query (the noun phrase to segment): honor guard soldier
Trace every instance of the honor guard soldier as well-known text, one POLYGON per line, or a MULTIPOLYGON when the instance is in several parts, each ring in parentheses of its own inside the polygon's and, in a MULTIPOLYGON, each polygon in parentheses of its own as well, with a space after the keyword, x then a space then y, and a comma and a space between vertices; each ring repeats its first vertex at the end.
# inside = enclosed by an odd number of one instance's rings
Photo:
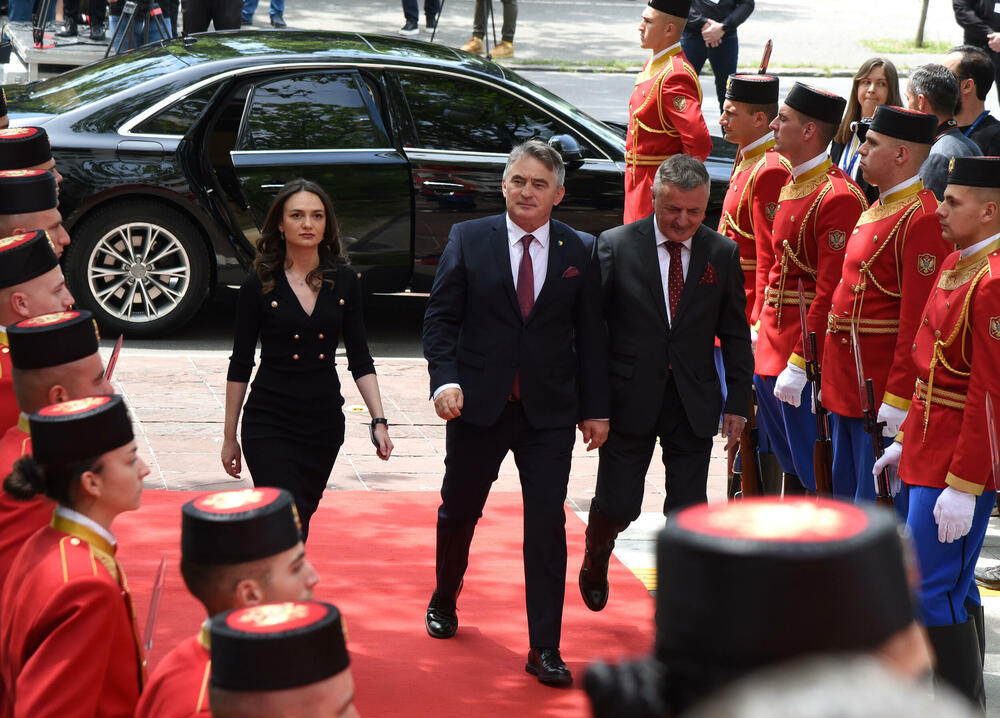
MULTIPOLYGON (((104 366, 98 350, 98 335, 92 315, 86 311, 65 311, 36 317, 18 322, 7 328, 13 372, 13 385, 20 413, 16 424, 10 427, 0 440, 0 476, 7 477, 17 460, 32 453, 29 415, 50 404, 99 395, 110 395, 114 391, 104 375, 104 366)), ((17 500, 0 490, 0 592, 18 551, 28 538, 50 522, 55 503, 41 494, 28 501, 17 500)))
POLYGON ((71 307, 74 301, 67 288, 55 253, 46 231, 32 231, 25 234, 0 239, 0 431, 4 431, 17 423, 19 414, 12 381, 12 369, 6 327, 20 320, 48 313, 63 311, 71 307))
POLYGON ((346 630, 339 610, 331 604, 316 602, 285 602, 233 610, 213 618, 210 623, 212 663, 210 685, 211 712, 214 718, 313 718, 320 715, 355 718, 359 715, 353 704, 354 685, 346 643, 346 630))
MULTIPOLYGON (((885 425, 884 432, 890 444, 907 413, 917 370, 911 359, 911 347, 927 297, 933 288, 942 261, 953 249, 944 241, 936 211, 938 203, 931 191, 925 188, 918 174, 936 134, 936 117, 881 104, 877 109, 859 151, 861 171, 866 182, 882 189, 879 201, 862 214, 847 243, 842 279, 834 291, 825 340, 822 385, 823 404, 831 413, 834 494, 847 499, 875 499, 875 487, 870 474, 875 458, 871 435, 867 433, 861 389, 868 378, 872 379, 876 405, 867 408, 885 425), (860 361, 856 361, 852 331, 857 340, 860 361), (865 376, 859 377, 857 366, 863 367, 865 376)), ((905 495, 895 505, 905 519, 905 495)))
POLYGON ((35 169, 0 170, 0 237, 22 234, 39 229, 47 232, 56 254, 59 258, 71 240, 62 223, 62 217, 58 207, 58 188, 56 176, 52 171, 35 169))
POLYGON ((937 210, 945 239, 959 248, 944 260, 911 346, 911 357, 918 370, 911 406, 896 440, 872 469, 876 473, 897 462, 900 476, 909 488, 907 527, 914 538, 921 579, 918 595, 924 624, 937 654, 937 675, 979 706, 985 706, 982 664, 984 646, 983 609, 973 576, 995 499, 994 467, 1000 458, 991 455, 991 437, 997 430, 986 401, 996 405, 1000 394, 1000 204, 1000 157, 955 157, 951 166, 943 202, 937 210))
POLYGON ((847 239, 861 213, 867 208, 867 202, 859 187, 831 162, 826 149, 841 119, 847 101, 837 95, 796 82, 771 125, 775 132, 776 148, 792 165, 792 180, 781 189, 773 227, 775 262, 770 271, 761 310, 754 379, 757 392, 759 424, 786 474, 785 492, 815 491, 813 452, 817 434, 815 417, 811 414, 809 397, 803 401, 807 383, 804 357, 812 351, 806 344, 808 332, 816 332, 820 353, 832 295, 840 277, 847 239), (800 282, 807 325, 803 329, 800 319, 800 282))
MULTIPOLYGON (((293 498, 288 491, 273 486, 209 493, 189 502, 182 507, 181 572, 188 590, 203 604, 209 617, 233 609, 267 603, 310 600, 319 577, 306 559, 293 498)), ((198 635, 190 637, 167 654, 154 672, 137 708, 136 718, 188 718, 192 716, 210 716, 207 686, 211 667, 209 626, 207 618, 198 635)))
POLYGON ((704 504, 680 510, 657 536, 656 638, 653 657, 618 665, 592 664, 585 681, 595 718, 686 715, 690 708, 732 682, 759 669, 815 654, 876 653, 894 673, 918 682, 932 664, 929 648, 916 621, 902 544, 891 514, 873 506, 857 506, 829 499, 755 497, 739 502, 704 504))
POLYGON ((37 532, 25 543, 12 566, 0 600, 0 673, 6 693, 0 716, 91 716, 104 718, 132 715, 143 685, 143 665, 133 606, 125 575, 115 557, 117 542, 110 528, 117 514, 139 508, 143 478, 150 470, 137 455, 131 423, 122 397, 116 395, 87 398, 48 406, 30 416, 33 456, 20 459, 4 482, 5 492, 25 500, 41 493, 57 503, 50 525, 37 532))
POLYGON ((15 128, 0 129, 0 171, 32 169, 47 170, 52 172, 58 185, 63 178, 56 168, 51 152, 50 142, 46 131, 39 127, 17 127, 15 128))
MULTIPOLYGON (((739 161, 735 166, 723 204, 718 232, 735 241, 739 246, 741 266, 744 272, 748 322, 752 327, 757 321, 763 300, 763 291, 774 257, 772 229, 781 189, 791 177, 791 165, 774 150, 775 142, 770 125, 778 110, 779 81, 777 77, 751 74, 732 74, 728 80, 720 125, 724 131, 726 141, 737 144, 739 161)), ((756 330, 752 330, 752 337, 756 337, 756 330)))
POLYGON ((626 145, 625 202, 624 223, 628 224, 652 214, 652 184, 657 169, 668 156, 683 153, 704 161, 712 149, 712 141, 701 110, 702 93, 697 74, 687 60, 679 43, 690 8, 690 0, 648 0, 648 5, 643 11, 639 29, 641 47, 652 51, 652 55, 638 75, 629 102, 626 145))

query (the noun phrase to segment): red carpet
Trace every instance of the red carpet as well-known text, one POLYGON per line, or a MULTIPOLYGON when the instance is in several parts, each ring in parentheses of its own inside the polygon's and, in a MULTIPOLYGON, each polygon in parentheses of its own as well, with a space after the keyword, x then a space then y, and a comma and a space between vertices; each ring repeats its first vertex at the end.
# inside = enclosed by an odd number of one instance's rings
MULTIPOLYGON (((307 555, 321 576, 315 598, 336 603, 346 617, 359 712, 365 717, 532 716, 589 716, 581 682, 589 659, 615 659, 649 653, 653 635, 653 602, 641 582, 615 559, 611 567, 612 600, 600 614, 589 611, 583 604, 575 581, 583 550, 584 524, 572 512, 567 517, 569 560, 561 652, 577 680, 573 690, 545 688, 523 670, 528 648, 521 553, 521 497, 515 493, 493 493, 479 525, 459 606, 460 629, 452 640, 431 640, 423 626, 423 613, 433 588, 435 519, 439 498, 437 492, 329 492, 312 521, 307 555)), ((148 658, 151 668, 179 641, 195 632, 203 617, 198 603, 186 593, 179 571, 179 507, 195 495, 188 492, 146 491, 141 511, 120 516, 114 527, 123 547, 119 553, 138 607, 140 634, 144 628, 155 571, 163 551, 168 557, 167 580, 157 620, 154 646, 148 658)))

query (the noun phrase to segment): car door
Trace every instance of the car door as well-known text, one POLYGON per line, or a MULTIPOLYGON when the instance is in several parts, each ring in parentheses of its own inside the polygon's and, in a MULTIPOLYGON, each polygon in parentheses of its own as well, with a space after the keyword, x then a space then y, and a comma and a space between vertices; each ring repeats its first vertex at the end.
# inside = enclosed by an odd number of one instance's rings
POLYGON ((517 144, 534 137, 547 141, 554 135, 569 134, 580 144, 582 159, 567 165, 565 198, 552 216, 580 230, 596 233, 620 223, 624 198, 622 170, 555 110, 499 84, 446 71, 396 69, 393 95, 401 116, 400 133, 403 149, 410 163, 414 204, 414 291, 429 291, 438 259, 453 223, 506 211, 500 184, 508 153, 517 144))
POLYGON ((406 159, 393 147, 382 119, 378 85, 369 83, 354 69, 303 69, 259 77, 236 88, 207 139, 213 167, 235 223, 250 242, 255 241, 274 197, 285 183, 300 176, 317 183, 327 191, 333 201, 343 246, 354 267, 365 275, 365 290, 373 292, 395 292, 406 288, 412 271, 410 173, 406 159), (220 159, 218 150, 228 148, 226 159, 220 159))

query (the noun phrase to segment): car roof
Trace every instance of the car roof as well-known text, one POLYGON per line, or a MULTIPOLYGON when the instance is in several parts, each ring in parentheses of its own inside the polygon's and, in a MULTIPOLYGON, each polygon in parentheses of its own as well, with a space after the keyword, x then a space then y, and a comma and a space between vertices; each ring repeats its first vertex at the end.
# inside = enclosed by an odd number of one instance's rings
POLYGON ((217 64, 219 70, 255 64, 253 58, 259 58, 261 63, 273 63, 276 57, 281 57, 289 62, 314 62, 318 60, 396 64, 450 65, 500 78, 507 77, 502 67, 491 62, 444 45, 383 35, 328 31, 264 30, 245 30, 197 34, 166 43, 165 48, 181 61, 191 66, 217 64))

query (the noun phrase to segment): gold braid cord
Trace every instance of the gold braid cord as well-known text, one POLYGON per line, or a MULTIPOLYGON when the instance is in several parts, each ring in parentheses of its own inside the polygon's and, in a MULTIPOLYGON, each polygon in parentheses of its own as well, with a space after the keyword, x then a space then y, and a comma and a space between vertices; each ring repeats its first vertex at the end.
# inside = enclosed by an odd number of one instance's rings
POLYGON ((969 377, 972 371, 963 371, 950 365, 944 355, 944 349, 949 348, 962 333, 961 358, 969 367, 971 362, 966 355, 966 342, 965 335, 969 333, 968 318, 969 306, 974 295, 976 287, 983 277, 989 273, 989 263, 984 259, 984 264, 974 277, 964 300, 961 312, 949 337, 943 341, 939 338, 935 341, 933 354, 929 367, 923 422, 923 434, 922 439, 926 440, 926 433, 929 421, 930 407, 933 400, 934 379, 936 367, 939 362, 945 370, 959 377, 969 377))
MULTIPOLYGON (((780 296, 785 295, 785 286, 789 261, 815 280, 817 276, 817 270, 807 265, 809 260, 804 241, 804 237, 807 225, 810 221, 812 215, 827 193, 832 188, 828 181, 810 206, 802 220, 797 239, 797 247, 794 252, 788 239, 782 241, 782 256, 780 261, 781 269, 779 280, 778 291, 780 296), (802 250, 803 258, 799 258, 799 250, 802 250)), ((780 334, 782 314, 782 306, 779 302, 776 311, 777 330, 780 334)))
MULTIPOLYGON (((875 265, 878 258, 900 235, 901 229, 921 206, 919 198, 915 198, 914 202, 901 216, 882 243, 867 262, 861 262, 859 283, 852 308, 852 323, 861 317, 864 297, 869 279, 873 286, 887 296, 897 300, 901 300, 901 292, 894 292, 881 284, 876 277, 871 268, 875 265)), ((896 249, 896 260, 895 265, 896 271, 897 287, 901 290, 902 283, 901 270, 901 259, 906 236, 902 234, 900 244, 896 249)))
MULTIPOLYGON (((749 231, 744 230, 739 226, 738 218, 734 217, 727 210, 724 214, 720 222, 719 232, 724 233, 726 226, 730 227, 738 234, 747 239, 755 239, 755 231, 753 225, 753 216, 752 211, 748 213, 751 227, 749 231)), ((751 193, 756 181, 757 175, 766 160, 762 157, 755 165, 752 171, 749 179, 742 190, 739 201, 737 205, 737 216, 741 207, 743 207, 746 197, 751 193)))

